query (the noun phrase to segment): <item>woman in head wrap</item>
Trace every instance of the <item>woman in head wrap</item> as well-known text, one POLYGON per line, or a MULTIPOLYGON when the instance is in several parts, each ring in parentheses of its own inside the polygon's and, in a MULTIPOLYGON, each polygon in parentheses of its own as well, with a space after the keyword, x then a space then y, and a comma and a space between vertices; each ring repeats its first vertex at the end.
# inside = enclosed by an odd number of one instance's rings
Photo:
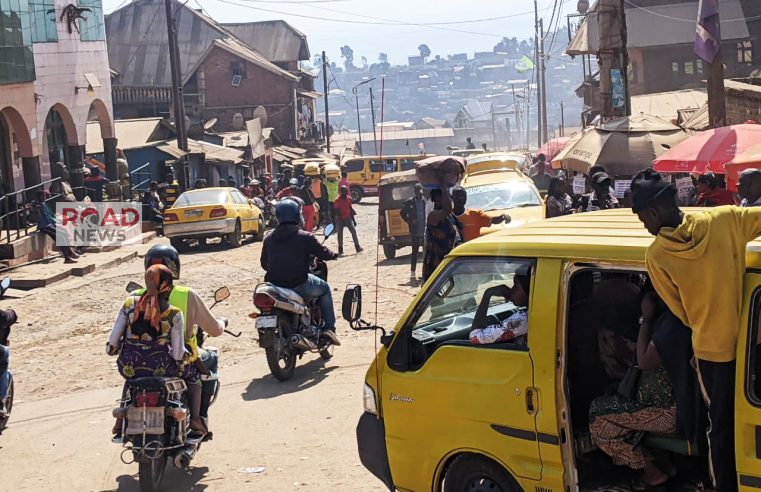
POLYGON ((199 416, 200 411, 201 387, 198 383, 198 374, 191 365, 183 365, 182 361, 185 354, 184 335, 184 322, 181 310, 177 307, 169 304, 168 299, 173 286, 172 271, 164 265, 157 264, 149 267, 145 274, 146 289, 142 294, 129 296, 120 310, 110 336, 107 348, 108 355, 119 355, 117 363, 120 374, 126 379, 145 377, 182 377, 188 380, 188 386, 191 411, 191 429, 205 433, 206 428, 199 416))

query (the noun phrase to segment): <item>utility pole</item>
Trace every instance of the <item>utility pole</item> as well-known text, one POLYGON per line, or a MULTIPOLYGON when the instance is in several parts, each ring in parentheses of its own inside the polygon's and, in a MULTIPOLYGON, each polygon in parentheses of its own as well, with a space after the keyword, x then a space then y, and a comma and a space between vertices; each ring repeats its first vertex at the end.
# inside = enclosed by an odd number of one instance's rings
MULTIPOLYGON (((512 150, 513 146, 512 140, 511 129, 511 125, 509 117, 505 119, 507 135, 508 150, 512 150)), ((516 121, 517 119, 517 113, 516 115, 516 121)))
POLYGON ((600 68, 600 92, 602 99, 602 109, 601 114, 604 119, 613 117, 630 115, 630 99, 628 79, 628 66, 629 62, 627 46, 627 35, 625 5, 625 0, 600 0, 598 10, 599 52, 600 68))
POLYGON ((710 128, 719 128, 727 125, 726 110, 726 96, 724 82, 724 69, 721 49, 720 46, 713 63, 708 64, 707 91, 708 95, 709 125, 710 128))
MULTIPOLYGON (((185 152, 188 152, 188 146, 187 133, 185 123, 185 113, 181 72, 177 36, 176 23, 172 6, 172 0, 165 0, 165 8, 167 24, 168 44, 172 82, 172 96, 178 147, 185 152)), ((187 155, 180 158, 181 168, 179 175, 179 181, 180 189, 184 190, 188 189, 188 174, 187 155)))
POLYGON ((543 19, 539 19, 539 27, 540 35, 539 42, 540 50, 539 55, 540 63, 539 67, 541 75, 541 94, 542 102, 541 106, 542 110, 541 120, 542 128, 542 132, 541 145, 548 139, 547 102, 546 81, 546 64, 544 46, 544 41, 545 35, 543 25, 543 19))
POLYGON ((376 123, 374 105, 374 101, 372 87, 369 87, 369 91, 371 108, 371 114, 372 118, 373 130, 374 145, 375 155, 378 155, 377 137, 376 130, 376 123))
POLYGON ((534 0, 535 16, 535 65, 536 75, 535 79, 537 87, 537 127, 538 147, 541 147, 542 143, 542 99, 541 95, 542 91, 541 85, 540 50, 539 40, 540 36, 539 31, 538 1, 534 0))
POLYGON ((359 143, 360 155, 363 153, 362 148, 362 142, 361 125, 359 109, 358 95, 358 91, 357 87, 353 87, 352 91, 355 96, 356 105, 357 121, 357 131, 359 143))
POLYGON ((564 102, 561 100, 560 104, 561 114, 560 133, 560 137, 564 136, 564 102))
POLYGON ((330 140, 330 131, 329 108, 328 96, 329 88, 328 90, 327 67, 327 60, 325 51, 322 51, 322 63, 324 95, 325 117, 325 130, 326 150, 329 155, 331 151, 330 140))
POLYGON ((492 135, 493 139, 493 143, 492 147, 495 149, 497 148, 497 144, 496 123, 495 114, 493 104, 492 105, 491 115, 492 135))

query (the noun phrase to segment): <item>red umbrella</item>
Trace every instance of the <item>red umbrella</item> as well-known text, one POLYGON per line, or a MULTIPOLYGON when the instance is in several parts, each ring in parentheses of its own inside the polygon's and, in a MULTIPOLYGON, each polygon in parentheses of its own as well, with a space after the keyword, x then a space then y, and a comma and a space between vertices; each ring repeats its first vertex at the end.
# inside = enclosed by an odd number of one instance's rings
POLYGON ((724 174, 726 165, 729 162, 752 146, 761 143, 761 126, 750 122, 743 124, 735 125, 708 130, 693 136, 676 145, 654 160, 654 169, 661 172, 678 173, 702 173, 709 171, 718 174, 724 174))
POLYGON ((551 139, 546 142, 541 146, 537 152, 537 155, 544 154, 547 162, 550 162, 563 148, 571 139, 570 135, 551 139))

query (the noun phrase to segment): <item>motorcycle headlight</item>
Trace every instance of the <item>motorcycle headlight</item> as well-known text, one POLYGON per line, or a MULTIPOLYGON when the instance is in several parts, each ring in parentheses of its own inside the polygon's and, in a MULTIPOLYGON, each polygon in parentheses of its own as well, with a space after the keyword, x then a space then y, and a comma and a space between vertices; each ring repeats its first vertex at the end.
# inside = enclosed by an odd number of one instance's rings
POLYGON ((363 404, 365 412, 377 415, 377 405, 375 393, 372 387, 366 383, 364 384, 363 399, 363 404))

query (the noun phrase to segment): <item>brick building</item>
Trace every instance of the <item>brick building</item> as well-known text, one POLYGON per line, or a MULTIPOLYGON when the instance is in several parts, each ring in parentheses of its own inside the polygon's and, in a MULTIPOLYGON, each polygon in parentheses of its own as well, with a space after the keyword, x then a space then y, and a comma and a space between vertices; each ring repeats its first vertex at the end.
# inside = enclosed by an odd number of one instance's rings
MULTIPOLYGON (((295 67, 274 63, 260 52, 202 13, 174 1, 186 114, 190 121, 189 135, 201 138, 203 124, 214 118, 216 132, 245 129, 245 122, 266 111, 267 121, 262 126, 272 127, 282 139, 292 145, 308 138, 314 122, 314 112, 303 109, 314 105, 310 94, 305 95, 302 86, 311 87, 304 79, 313 80, 300 71, 297 57, 295 67)), ((125 118, 160 116, 171 118, 171 75, 169 63, 164 2, 160 0, 136 0, 106 17, 109 58, 114 75, 112 84, 115 115, 125 118)))
MULTIPOLYGON (((111 93, 101 0, 79 0, 78 7, 65 0, 36 0, 0 4, 0 64, 3 68, 0 72, 0 185, 3 194, 17 202, 26 201, 32 197, 21 195, 19 191, 50 179, 52 174, 51 164, 60 161, 66 163, 71 173, 72 184, 82 184, 84 148, 86 144, 87 121, 99 120, 108 164, 115 171, 116 149, 111 112, 111 93), (66 12, 76 14, 79 7, 82 16, 70 22, 66 12)), ((0 206, 8 207, 5 197, 0 206)))

